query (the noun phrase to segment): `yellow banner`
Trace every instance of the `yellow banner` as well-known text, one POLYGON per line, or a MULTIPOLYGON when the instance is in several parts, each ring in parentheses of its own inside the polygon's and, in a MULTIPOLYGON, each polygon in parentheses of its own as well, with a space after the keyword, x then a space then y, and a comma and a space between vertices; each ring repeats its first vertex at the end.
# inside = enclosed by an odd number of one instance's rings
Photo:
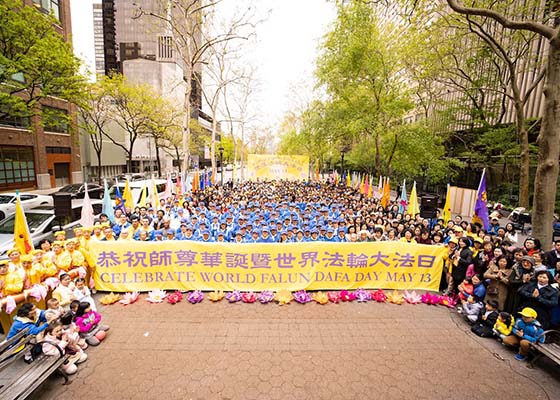
POLYGON ((307 180, 309 176, 309 156, 263 155, 249 154, 247 165, 247 179, 252 180, 263 179, 277 180, 281 179, 288 180, 307 180))
POLYGON ((438 290, 442 271, 444 247, 418 245, 395 242, 369 243, 339 243, 317 242, 309 243, 261 244, 205 243, 190 241, 132 242, 92 242, 89 247, 98 263, 94 276, 97 289, 114 292, 161 290, 240 290, 244 291, 281 290, 335 290, 364 288, 415 289, 438 290))

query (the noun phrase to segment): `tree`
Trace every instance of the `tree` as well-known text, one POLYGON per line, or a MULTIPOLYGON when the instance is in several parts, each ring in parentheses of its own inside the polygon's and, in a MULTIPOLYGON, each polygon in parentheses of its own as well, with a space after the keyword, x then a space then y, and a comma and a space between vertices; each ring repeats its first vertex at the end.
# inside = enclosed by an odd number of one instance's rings
POLYGON ((106 126, 112 118, 111 113, 111 103, 106 88, 106 77, 100 77, 100 80, 94 84, 88 84, 84 90, 85 96, 79 111, 81 118, 79 124, 80 128, 85 132, 91 142, 97 157, 98 175, 98 179, 101 179, 101 159, 103 148, 103 144, 104 138, 109 135, 106 131, 106 126))
POLYGON ((171 2, 166 0, 159 0, 159 10, 149 10, 137 5, 136 19, 145 16, 154 18, 158 21, 163 22, 172 35, 175 47, 179 53, 183 70, 183 79, 186 84, 186 89, 183 104, 183 119, 182 128, 183 132, 182 143, 184 158, 183 162, 185 171, 188 170, 190 155, 189 143, 190 143, 191 128, 190 124, 192 111, 191 97, 192 93, 191 83, 196 72, 200 72, 202 66, 206 61, 207 51, 216 44, 237 39, 244 39, 248 37, 241 32, 247 28, 251 28, 253 24, 248 20, 250 7, 233 19, 225 30, 218 32, 209 32, 207 28, 212 17, 214 9, 222 0, 211 0, 204 2, 197 0, 175 0, 171 2))
MULTIPOLYGON (((26 6, 22 0, 3 0, 0 5, 0 119, 7 116, 29 118, 41 112, 38 105, 44 99, 50 96, 57 97, 73 103, 80 103, 84 78, 79 75, 79 62, 72 52, 71 43, 65 42, 61 34, 56 32, 53 25, 59 22, 52 16, 43 14, 34 7, 26 6)), ((55 117, 69 119, 72 117, 61 114, 55 117)))
POLYGON ((447 0, 448 5, 456 12, 474 18, 480 17, 492 19, 508 30, 535 33, 548 41, 548 56, 545 79, 544 94, 544 112, 538 139, 539 148, 537 168, 534 185, 532 222, 533 220, 533 235, 544 243, 550 243, 552 238, 552 227, 555 201, 558 185, 560 150, 560 113, 557 108, 560 103, 560 33, 558 16, 554 14, 554 19, 551 25, 546 22, 537 22, 520 15, 519 18, 507 16, 503 9, 496 9, 498 3, 472 2, 473 7, 466 7, 460 0, 447 0))
POLYGON ((108 133, 104 132, 105 137, 109 139, 112 143, 124 150, 127 155, 127 171, 131 172, 133 153, 135 144, 138 139, 149 135, 155 130, 157 125, 153 122, 158 120, 159 110, 165 109, 168 104, 163 98, 159 96, 151 86, 142 84, 136 84, 128 82, 124 76, 116 74, 109 79, 105 81, 107 94, 110 98, 111 104, 111 112, 115 121, 124 131, 127 137, 127 143, 123 144, 108 133))

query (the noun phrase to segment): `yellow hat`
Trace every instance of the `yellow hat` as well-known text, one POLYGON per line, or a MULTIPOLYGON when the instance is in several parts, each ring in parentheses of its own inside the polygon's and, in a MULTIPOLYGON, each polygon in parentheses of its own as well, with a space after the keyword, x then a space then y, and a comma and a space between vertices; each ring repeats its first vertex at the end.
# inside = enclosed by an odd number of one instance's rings
POLYGON ((58 231, 53 235, 58 236, 60 235, 65 236, 66 234, 66 232, 64 231, 58 231))
POLYGON ((64 246, 64 243, 66 242, 58 240, 56 241, 55 241, 51 244, 54 246, 64 246))
POLYGON ((22 255, 20 259, 21 259, 22 262, 32 262, 33 260, 32 261, 32 256, 29 254, 24 254, 26 255, 22 255))
POLYGON ((0 260, 0 266, 3 266, 8 265, 10 260, 6 259, 2 259, 4 260, 0 260))
POLYGON ((8 250, 7 254, 9 257, 12 253, 16 252, 20 252, 21 251, 17 248, 13 248, 9 250, 8 250))
POLYGON ((458 240, 455 238, 451 238, 449 241, 449 243, 451 243, 458 244, 458 240))
POLYGON ((477 236, 477 237, 474 238, 474 242, 476 243, 480 243, 482 244, 484 242, 483 239, 477 236))
POLYGON ((34 255, 41 255, 45 252, 41 249, 36 249, 32 251, 31 254, 34 255))
POLYGON ((533 309, 528 307, 524 307, 519 313, 520 315, 531 318, 537 318, 537 312, 533 309))
POLYGON ((65 245, 70 244, 76 244, 77 240, 76 238, 70 238, 72 239, 67 239, 64 243, 65 245))
POLYGON ((459 226, 455 226, 454 229, 455 232, 463 232, 463 228, 459 226))
POLYGON ((102 224, 98 224, 100 223, 96 224, 93 226, 93 229, 101 229, 103 227, 102 224))
POLYGON ((81 227, 77 227, 73 229, 74 232, 81 231, 83 231, 84 228, 80 226, 81 227))

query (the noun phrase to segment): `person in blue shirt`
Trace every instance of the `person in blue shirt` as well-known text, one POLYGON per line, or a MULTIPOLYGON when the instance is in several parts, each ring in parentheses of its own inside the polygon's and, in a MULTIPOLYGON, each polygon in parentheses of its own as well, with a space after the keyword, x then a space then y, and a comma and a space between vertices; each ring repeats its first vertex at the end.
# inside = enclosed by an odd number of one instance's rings
POLYGON ((327 228, 326 234, 323 240, 327 242, 336 242, 337 240, 337 239, 334 235, 334 230, 332 227, 328 227, 330 228, 327 228))
POLYGON ((15 336, 21 331, 28 328, 28 334, 32 335, 36 335, 44 331, 48 326, 48 324, 43 310, 38 309, 33 303, 24 303, 18 310, 11 327, 5 339, 10 339, 15 336))
POLYGON ((521 361, 525 360, 531 349, 531 343, 543 343, 545 338, 542 327, 537 319, 538 314, 535 310, 529 307, 525 307, 518 313, 522 316, 516 320, 512 332, 513 334, 503 338, 503 343, 508 346, 515 347, 519 346, 519 352, 515 355, 515 359, 521 361))

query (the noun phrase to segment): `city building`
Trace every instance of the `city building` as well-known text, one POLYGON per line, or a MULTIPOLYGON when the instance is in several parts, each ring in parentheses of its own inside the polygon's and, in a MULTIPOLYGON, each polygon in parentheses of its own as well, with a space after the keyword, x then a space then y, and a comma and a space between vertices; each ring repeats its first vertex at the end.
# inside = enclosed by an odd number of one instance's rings
MULTIPOLYGON (((78 183, 82 181, 81 159, 77 136, 76 108, 64 100, 53 98, 49 98, 41 101, 41 107, 57 109, 57 112, 71 115, 70 122, 53 120, 49 123, 41 124, 38 116, 31 119, 6 116, 0 118, 0 190, 29 188, 48 189, 71 183, 78 183)), ((70 40, 72 30, 69 0, 26 0, 25 3, 46 14, 52 13, 59 22, 52 27, 63 36, 66 41, 70 40)))

